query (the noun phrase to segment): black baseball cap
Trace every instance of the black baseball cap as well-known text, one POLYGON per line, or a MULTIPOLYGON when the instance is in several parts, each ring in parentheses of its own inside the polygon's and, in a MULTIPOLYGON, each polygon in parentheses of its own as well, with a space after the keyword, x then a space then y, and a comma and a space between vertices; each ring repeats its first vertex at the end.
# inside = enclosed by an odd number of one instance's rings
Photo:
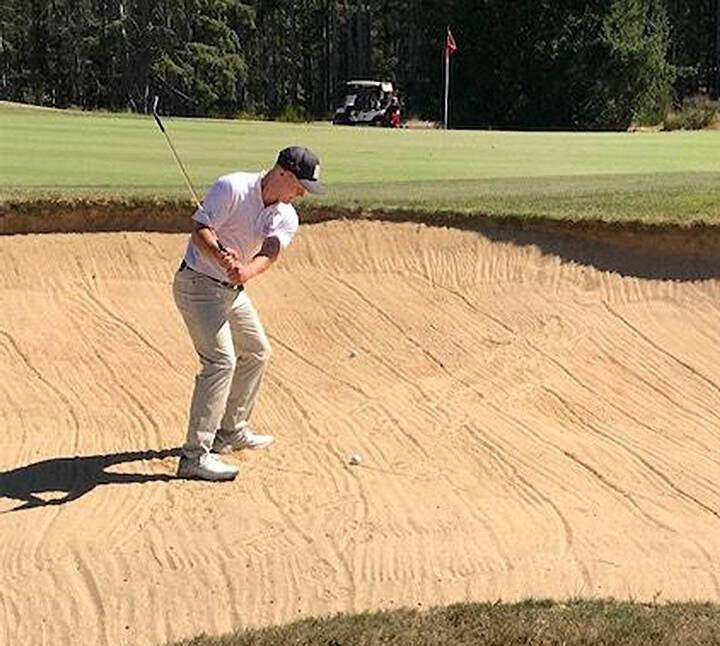
POLYGON ((315 194, 320 194, 324 192, 324 187, 319 183, 320 169, 320 163, 316 155, 306 148, 299 146, 291 146, 280 151, 277 161, 278 165, 294 174, 302 186, 309 192, 315 194))

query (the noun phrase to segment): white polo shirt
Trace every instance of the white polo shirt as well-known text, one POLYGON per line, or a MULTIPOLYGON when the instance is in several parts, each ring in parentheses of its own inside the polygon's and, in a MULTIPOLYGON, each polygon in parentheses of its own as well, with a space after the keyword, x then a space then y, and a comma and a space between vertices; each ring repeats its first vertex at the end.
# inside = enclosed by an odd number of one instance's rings
MULTIPOLYGON (((261 187, 262 173, 248 173, 238 172, 220 177, 206 193, 202 207, 194 213, 193 220, 213 228, 222 245, 238 250, 240 263, 246 264, 256 255, 266 237, 277 237, 283 248, 289 244, 297 231, 299 222, 297 214, 292 204, 278 203, 265 207, 262 200, 261 187)), ((185 261, 192 269, 222 281, 227 280, 226 272, 215 260, 201 254, 190 239, 184 257, 185 261)))

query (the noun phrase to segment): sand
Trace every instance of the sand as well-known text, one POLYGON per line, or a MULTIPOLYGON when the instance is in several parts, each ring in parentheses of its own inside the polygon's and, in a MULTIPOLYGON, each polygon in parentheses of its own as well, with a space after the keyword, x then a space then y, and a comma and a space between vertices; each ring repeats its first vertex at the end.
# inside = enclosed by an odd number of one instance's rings
POLYGON ((242 476, 233 483, 211 484, 174 479, 197 361, 171 295, 171 281, 187 235, 137 232, 7 236, 0 238, 0 513, 0 644, 159 644, 204 632, 214 634, 330 613, 525 598, 611 597, 640 600, 720 600, 720 274, 712 260, 676 262, 552 238, 501 236, 407 223, 337 221, 305 226, 277 266, 248 286, 274 346, 272 361, 253 420, 258 430, 277 436, 270 451, 231 455, 242 476), (353 453, 363 457, 359 466, 347 463, 353 453))

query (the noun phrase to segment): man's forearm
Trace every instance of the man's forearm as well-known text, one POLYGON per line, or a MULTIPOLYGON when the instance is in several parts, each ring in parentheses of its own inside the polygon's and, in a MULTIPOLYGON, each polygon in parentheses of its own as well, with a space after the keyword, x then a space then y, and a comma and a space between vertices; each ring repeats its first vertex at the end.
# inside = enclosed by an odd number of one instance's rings
POLYGON ((191 234, 191 239, 193 243, 200 251, 204 255, 218 261, 221 255, 217 237, 213 229, 205 226, 198 226, 196 225, 191 234))
POLYGON ((256 255, 246 266, 247 276, 246 281, 260 274, 269 268, 274 263, 274 258, 262 255, 256 255))
POLYGON ((276 260, 280 251, 280 245, 279 241, 276 237, 272 236, 265 239, 261 248, 251 261, 246 264, 236 263, 228 268, 228 276, 230 280, 236 283, 244 283, 267 270, 276 260))
POLYGON ((265 239, 260 250, 250 262, 246 266, 248 274, 247 279, 254 277, 268 269, 276 260, 280 252, 280 242, 274 235, 265 239))

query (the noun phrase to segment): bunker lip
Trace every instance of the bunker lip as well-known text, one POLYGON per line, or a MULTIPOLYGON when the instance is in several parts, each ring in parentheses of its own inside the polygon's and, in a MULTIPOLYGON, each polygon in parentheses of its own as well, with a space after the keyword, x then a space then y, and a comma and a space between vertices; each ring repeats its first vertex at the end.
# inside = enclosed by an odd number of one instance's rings
MULTIPOLYGON (((478 232, 491 240, 523 246, 536 246, 546 253, 556 255, 566 261, 593 266, 598 269, 647 278, 685 280, 720 278, 720 226, 698 222, 682 225, 671 223, 650 223, 634 220, 609 222, 598 219, 577 221, 550 217, 542 217, 402 209, 368 209, 310 205, 301 209, 301 223, 306 225, 334 220, 404 222, 478 232)), ((192 208, 186 200, 130 198, 126 200, 77 198, 61 200, 50 199, 0 202, 0 235, 137 231, 173 233, 189 232, 192 208)))

